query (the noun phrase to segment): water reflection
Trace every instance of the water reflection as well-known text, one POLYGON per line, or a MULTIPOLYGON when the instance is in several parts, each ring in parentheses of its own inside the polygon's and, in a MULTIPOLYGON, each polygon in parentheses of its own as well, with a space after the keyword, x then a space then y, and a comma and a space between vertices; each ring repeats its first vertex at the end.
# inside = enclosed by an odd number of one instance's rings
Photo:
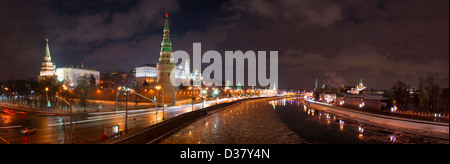
POLYGON ((341 120, 339 122, 340 127, 340 131, 343 131, 344 127, 344 122, 345 121, 341 120))
POLYGON ((358 136, 359 139, 362 140, 364 136, 363 133, 364 133, 364 129, 363 125, 360 125, 358 128, 358 130, 360 134, 358 136))
POLYGON ((390 141, 393 143, 397 142, 396 141, 396 137, 394 133, 393 135, 390 136, 390 141))
POLYGON ((443 140, 421 136, 413 134, 408 134, 385 128, 373 126, 360 121, 357 121, 347 117, 309 107, 306 105, 292 99, 283 99, 269 102, 275 107, 276 112, 284 123, 293 131, 297 133, 299 136, 308 140, 320 143, 379 143, 386 144, 409 143, 448 143, 448 140, 443 140))

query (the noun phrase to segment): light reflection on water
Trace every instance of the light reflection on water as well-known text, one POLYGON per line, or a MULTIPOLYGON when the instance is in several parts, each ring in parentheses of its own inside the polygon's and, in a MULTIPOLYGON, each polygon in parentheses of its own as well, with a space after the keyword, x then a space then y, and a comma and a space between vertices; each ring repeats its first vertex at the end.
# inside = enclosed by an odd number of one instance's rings
POLYGON ((303 138, 314 143, 326 143, 339 144, 343 143, 348 144, 384 144, 401 143, 405 144, 414 143, 444 143, 448 144, 448 140, 444 140, 425 137, 413 134, 404 133, 381 127, 374 126, 342 116, 341 116, 311 108, 309 108, 300 102, 289 99, 283 99, 269 102, 269 104, 274 105, 274 109, 281 119, 287 126, 290 129, 303 138))
POLYGON ((281 99, 277 101, 268 101, 262 100, 245 102, 239 105, 228 108, 204 118, 196 121, 159 143, 166 144, 328 144, 367 144, 430 143, 444 143, 448 144, 448 140, 442 140, 427 138, 416 135, 399 132, 385 128, 376 127, 368 124, 331 113, 307 107, 302 103, 288 99, 281 99))
POLYGON ((166 144, 294 144, 305 143, 297 135, 286 127, 276 115, 272 104, 266 103, 269 101, 255 100, 256 101, 243 102, 242 104, 228 108, 197 121, 191 124, 159 143, 166 144))

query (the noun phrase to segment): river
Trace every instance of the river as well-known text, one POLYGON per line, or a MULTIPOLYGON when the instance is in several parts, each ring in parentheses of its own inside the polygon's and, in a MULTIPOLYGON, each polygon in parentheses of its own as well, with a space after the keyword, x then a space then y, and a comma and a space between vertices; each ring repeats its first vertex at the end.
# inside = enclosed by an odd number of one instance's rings
POLYGON ((247 101, 237 106, 221 111, 199 120, 187 126, 161 142, 163 144, 448 144, 449 140, 427 137, 420 135, 393 130, 385 127, 379 127, 367 124, 364 122, 355 120, 346 117, 320 111, 316 109, 306 108, 300 102, 289 99, 280 99, 278 100, 263 100, 247 101))

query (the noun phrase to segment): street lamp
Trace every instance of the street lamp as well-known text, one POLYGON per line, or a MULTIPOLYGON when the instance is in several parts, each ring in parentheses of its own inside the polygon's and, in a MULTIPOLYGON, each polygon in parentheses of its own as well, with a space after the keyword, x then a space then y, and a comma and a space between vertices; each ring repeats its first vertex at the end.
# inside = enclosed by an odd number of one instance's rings
POLYGON ((165 106, 164 95, 164 91, 161 85, 157 85, 155 88, 158 90, 162 89, 161 90, 162 92, 162 96, 163 110, 163 121, 164 119, 165 106))
POLYGON ((48 107, 52 106, 51 105, 48 95, 49 88, 47 87, 45 88, 46 94, 47 105, 47 109, 48 111, 48 107))
POLYGON ((124 94, 126 97, 125 96, 126 100, 125 99, 126 103, 125 116, 125 133, 128 133, 127 121, 128 119, 128 96, 134 92, 134 90, 130 88, 124 88, 124 92, 125 90, 124 94))
POLYGON ((63 85, 62 84, 63 90, 67 91, 68 89, 68 87, 64 84, 63 85))
POLYGON ((116 94, 116 98, 115 102, 116 112, 118 112, 118 97, 122 88, 123 87, 118 87, 117 90, 116 94))
POLYGON ((188 89, 190 90, 191 94, 191 105, 192 103, 191 111, 193 111, 193 87, 189 87, 188 89))
MULTIPOLYGON (((68 101, 68 97, 66 91, 67 93, 68 87, 67 88, 66 84, 62 84, 62 90, 61 91, 62 99, 67 99, 68 101)), ((61 106, 62 108, 62 105, 61 106)))
POLYGON ((201 94, 202 108, 203 110, 205 103, 205 97, 204 97, 206 93, 207 95, 207 89, 209 88, 206 88, 206 90, 203 90, 203 88, 201 93, 203 94, 201 94))

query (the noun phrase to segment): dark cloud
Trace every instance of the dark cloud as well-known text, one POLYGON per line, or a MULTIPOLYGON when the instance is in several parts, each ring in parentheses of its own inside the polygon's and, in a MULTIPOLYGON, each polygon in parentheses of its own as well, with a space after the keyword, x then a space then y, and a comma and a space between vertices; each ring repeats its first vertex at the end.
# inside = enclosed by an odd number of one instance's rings
MULTIPOLYGON (((8 65, 8 69, 0 70, 0 79, 37 77, 43 60, 45 45, 45 38, 49 38, 50 48, 53 61, 59 67, 67 65, 80 65, 83 60, 89 66, 98 69, 103 72, 117 70, 127 71, 132 69, 131 63, 140 60, 132 60, 136 57, 150 56, 149 45, 143 45, 139 43, 146 40, 150 37, 155 37, 156 33, 161 34, 162 30, 147 32, 146 30, 154 28, 160 29, 164 22, 163 14, 175 12, 179 9, 178 2, 174 0, 156 1, 105 0, 101 1, 28 1, 19 0, 15 1, 0 1, 0 20, 2 24, 0 33, 4 37, 0 41, 2 45, 2 56, 1 65, 8 65), (123 56, 131 60, 125 62, 123 56), (128 7, 120 7, 125 4, 128 7), (24 68, 23 65, 30 65, 24 68), (17 63, 16 65, 9 63, 17 63)), ((158 42, 153 50, 158 54, 158 42)))
POLYGON ((107 40, 117 40, 130 38, 141 32, 153 23, 155 24, 163 22, 162 18, 163 18, 162 14, 166 12, 172 12, 177 10, 178 8, 177 2, 173 0, 169 0, 165 1, 139 1, 126 12, 103 12, 92 14, 89 13, 70 17, 68 21, 71 24, 61 26, 57 28, 55 34, 60 42, 71 42, 84 43, 101 42, 107 40))
POLYGON ((315 77, 321 77, 319 81, 333 83, 337 81, 353 83, 357 83, 360 78, 364 78, 369 87, 387 89, 397 80, 403 80, 417 88, 420 76, 435 76, 441 86, 448 87, 449 66, 448 29, 448 1, 439 0, 431 2, 418 0, 410 1, 390 1, 384 0, 374 1, 343 0, 339 1, 260 1, 231 1, 222 8, 235 13, 226 19, 224 24, 236 24, 226 32, 228 35, 227 44, 231 47, 247 50, 280 50, 280 79, 289 79, 293 76, 300 77, 296 80, 280 80, 280 86, 296 88, 300 86, 307 87, 313 86, 315 77))
POLYGON ((224 54, 225 50, 279 51, 279 87, 310 88, 314 86, 315 78, 319 78, 320 83, 356 85, 362 77, 368 87, 388 89, 398 80, 402 80, 414 87, 418 85, 419 76, 433 75, 442 87, 448 87, 449 69, 449 13, 447 0, 375 0, 371 1, 351 0, 281 0, 277 1, 261 0, 236 0, 208 2, 188 5, 183 1, 108 0, 98 1, 43 1, 0 1, 0 30, 2 37, 0 50, 2 59, 0 64, 9 67, 0 71, 0 79, 34 77, 38 74, 44 51, 44 38, 49 37, 52 56, 58 66, 69 64, 78 64, 82 61, 103 72, 115 70, 128 71, 139 65, 147 63, 155 63, 158 59, 162 37, 163 13, 170 13, 172 40, 175 50, 183 50, 192 53, 192 42, 202 42, 202 51, 216 50, 224 54))
POLYGON ((277 20, 282 19, 290 21, 295 25, 297 24, 304 25, 317 25, 327 27, 337 21, 342 20, 341 13, 341 8, 336 4, 332 2, 328 1, 306 0, 299 1, 297 0, 282 0, 278 1, 260 0, 250 0, 244 1, 232 0, 226 8, 231 11, 238 12, 243 12, 246 14, 253 14, 264 18, 273 19, 277 20))
MULTIPOLYGON (((398 80, 410 81, 411 80, 419 80, 405 78, 413 76, 417 77, 421 76, 424 77, 428 75, 436 75, 443 82, 448 75, 448 62, 438 60, 426 61, 416 61, 409 59, 397 60, 390 58, 391 54, 382 54, 376 51, 374 47, 366 44, 360 44, 343 48, 337 55, 331 56, 326 56, 322 54, 312 53, 307 53, 300 51, 291 50, 280 57, 279 64, 287 67, 284 69, 290 69, 301 74, 308 74, 308 72, 318 72, 324 75, 322 81, 332 86, 336 86, 338 82, 343 82, 339 85, 347 84, 345 79, 353 79, 359 76, 360 78, 377 77, 381 77, 385 76, 382 81, 389 81, 391 84, 398 80), (356 74, 350 73, 356 69, 362 71, 356 74), (340 73, 339 77, 335 76, 340 73)), ((381 88, 386 87, 377 82, 369 82, 373 88, 381 88)))

